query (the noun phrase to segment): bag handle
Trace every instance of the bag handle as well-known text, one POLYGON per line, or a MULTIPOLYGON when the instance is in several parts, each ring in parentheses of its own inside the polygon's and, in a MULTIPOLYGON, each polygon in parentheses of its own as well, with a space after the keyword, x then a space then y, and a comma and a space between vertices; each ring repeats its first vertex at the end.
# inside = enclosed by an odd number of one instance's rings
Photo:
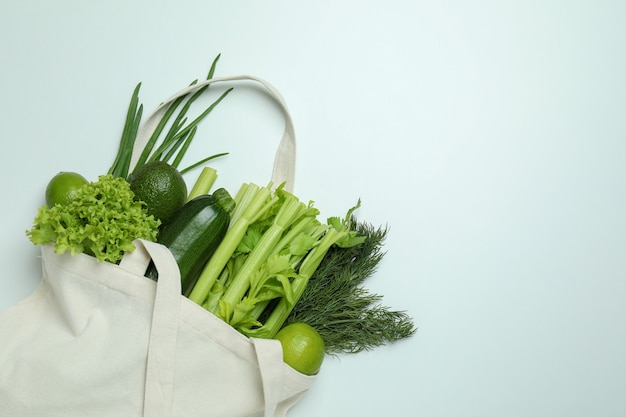
MULTIPOLYGON (((136 274, 143 275, 150 261, 153 261, 160 277, 156 289, 148 351, 144 400, 144 417, 171 417, 173 400, 176 349, 180 311, 180 296, 181 292, 180 271, 170 251, 162 245, 144 240, 139 239, 135 240, 136 250, 127 254, 120 263, 120 267, 136 274)), ((271 180, 274 185, 284 184, 285 191, 293 192, 295 177, 296 145, 295 131, 290 113, 282 96, 271 84, 260 78, 249 75, 238 75, 226 77, 214 78, 200 82, 181 90, 160 105, 145 121, 137 133, 130 166, 135 166, 143 149, 156 129, 160 121, 171 104, 178 98, 214 83, 240 81, 254 81, 260 83, 266 89, 279 105, 285 117, 285 126, 282 138, 276 151, 271 180)), ((280 393, 276 391, 282 367, 282 351, 277 340, 253 340, 252 341, 256 352, 263 385, 266 417, 274 416, 278 403, 280 393)))
POLYGON ((281 390, 283 381, 283 369, 284 365, 282 350, 279 340, 271 339, 251 338, 256 354, 259 365, 259 370, 261 375, 264 398, 264 417, 275 417, 277 407, 280 401, 281 390))
POLYGON ((134 251, 126 254, 120 263, 120 267, 128 271, 139 275, 143 275, 151 259, 160 275, 156 288, 150 331, 147 356, 143 417, 171 417, 172 413, 175 371, 175 365, 181 298, 181 285, 179 268, 172 254, 164 245, 144 240, 138 239, 134 241, 136 247, 134 251))
MULTIPOLYGON (((155 295, 148 348, 146 370, 143 417, 171 417, 172 413, 175 372, 175 363, 180 312, 181 285, 179 268, 170 251, 164 245, 140 239, 134 241, 136 249, 126 254, 120 263, 120 268, 137 275, 143 275, 149 263, 153 262, 159 274, 155 295)), ((279 340, 269 339, 250 338, 255 351, 262 383, 264 402, 264 417, 275 417, 280 400, 284 365, 281 346, 279 340)))
POLYGON ((237 75, 233 76, 211 78, 197 83, 179 91, 164 102, 148 117, 138 132, 130 164, 131 169, 135 167, 143 149, 154 132, 165 113, 174 100, 187 94, 192 93, 205 86, 216 83, 239 81, 254 81, 261 84, 266 89, 279 105, 285 117, 285 126, 283 135, 275 155, 271 180, 273 184, 278 185, 284 182, 286 191, 293 192, 295 177, 296 147, 296 138, 292 118, 285 102, 278 90, 266 81, 258 77, 249 75, 237 75))

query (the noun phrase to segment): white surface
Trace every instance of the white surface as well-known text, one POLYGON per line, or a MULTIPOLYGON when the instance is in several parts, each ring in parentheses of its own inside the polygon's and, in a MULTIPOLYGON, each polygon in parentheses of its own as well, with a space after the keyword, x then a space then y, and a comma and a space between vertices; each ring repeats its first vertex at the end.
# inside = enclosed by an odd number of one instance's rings
MULTIPOLYGON (((141 99, 148 110, 195 78, 204 77, 215 54, 222 53, 217 75, 254 74, 271 82, 282 92, 293 114, 299 142, 296 193, 304 199, 313 199, 325 215, 341 214, 361 197, 360 219, 391 226, 385 260, 367 287, 384 295, 385 304, 410 312, 420 329, 413 339, 356 356, 328 359, 313 390, 291 411, 290 417, 403 415, 437 417, 532 416, 626 416, 626 193, 626 3, 618 1, 319 1, 311 3, 282 1, 215 2, 183 0, 175 2, 121 1, 93 2, 62 0, 53 2, 5 0, 0 5, 1 172, 2 214, 0 312, 29 294, 39 282, 38 250, 23 235, 34 217, 48 179, 59 170, 76 170, 93 179, 112 163, 128 100, 136 82, 143 81, 141 99)), ((222 185, 236 187, 243 181, 266 182, 283 120, 267 98, 250 88, 238 88, 200 128, 202 146, 197 157, 228 150, 232 155, 216 164, 222 185)))

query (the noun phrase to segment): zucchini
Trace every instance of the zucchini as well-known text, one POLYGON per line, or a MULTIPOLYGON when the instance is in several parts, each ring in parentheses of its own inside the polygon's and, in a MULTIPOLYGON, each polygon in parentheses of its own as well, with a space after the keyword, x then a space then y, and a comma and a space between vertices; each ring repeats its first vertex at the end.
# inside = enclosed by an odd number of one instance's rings
MULTIPOLYGON (((228 228, 230 220, 230 213, 233 209, 235 204, 229 193, 222 188, 209 195, 201 195, 189 201, 160 226, 156 241, 167 247, 173 255, 179 267, 181 278, 182 295, 188 296, 199 277, 205 265, 221 242, 228 228)), ((151 263, 146 274, 149 278, 157 279, 157 275, 154 265, 151 263)))

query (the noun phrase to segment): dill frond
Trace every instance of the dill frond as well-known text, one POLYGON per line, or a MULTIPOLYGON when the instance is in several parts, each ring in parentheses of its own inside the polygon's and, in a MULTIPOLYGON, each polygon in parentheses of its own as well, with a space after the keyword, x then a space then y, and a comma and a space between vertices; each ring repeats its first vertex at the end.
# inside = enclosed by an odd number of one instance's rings
POLYGON ((416 330, 412 319, 406 312, 393 310, 382 304, 382 296, 372 293, 361 284, 376 272, 379 264, 384 256, 383 245, 388 233, 388 227, 375 227, 368 223, 353 221, 352 226, 360 235, 367 237, 362 244, 347 248, 335 247, 331 248, 309 282, 304 293, 285 323, 304 322, 316 328, 325 341, 327 354, 356 353, 412 336, 416 330))

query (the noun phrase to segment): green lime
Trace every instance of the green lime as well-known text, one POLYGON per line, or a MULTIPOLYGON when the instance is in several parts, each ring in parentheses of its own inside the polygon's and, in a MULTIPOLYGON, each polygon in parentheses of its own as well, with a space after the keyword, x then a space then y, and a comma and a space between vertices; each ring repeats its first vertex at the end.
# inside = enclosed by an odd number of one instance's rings
POLYGON ((316 375, 320 369, 324 359, 325 353, 325 344, 318 331, 306 323, 298 322, 289 324, 281 329, 277 334, 275 338, 281 342, 284 362, 293 368, 297 371, 306 375, 316 375))
POLYGON ((77 190, 89 182, 81 175, 74 172, 60 172, 51 179, 46 188, 45 197, 46 203, 48 207, 52 207, 56 204, 65 205, 71 202, 76 196, 77 190))
POLYGON ((136 198, 146 203, 148 213, 161 221, 165 221, 177 210, 183 206, 187 198, 187 189, 185 181, 179 171, 168 163, 161 161, 151 161, 137 168, 129 178, 131 189, 134 193, 136 198))

